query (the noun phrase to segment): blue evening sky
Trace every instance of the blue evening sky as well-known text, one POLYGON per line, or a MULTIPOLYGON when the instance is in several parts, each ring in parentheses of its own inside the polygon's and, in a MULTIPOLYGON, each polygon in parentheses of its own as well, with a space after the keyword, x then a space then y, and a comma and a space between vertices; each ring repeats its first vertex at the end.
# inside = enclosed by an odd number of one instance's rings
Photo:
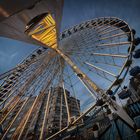
MULTIPOLYGON (((61 32, 66 29, 76 24, 78 24, 86 20, 95 19, 93 18, 108 16, 118 17, 124 20, 129 23, 129 25, 137 31, 137 36, 140 36, 140 0, 65 0, 64 3, 63 14, 61 26, 61 32)), ((5 72, 14 67, 29 55, 33 50, 37 48, 37 46, 13 40, 0 37, 0 74, 4 73, 5 72)), ((89 95, 89 98, 85 98, 85 95, 81 96, 80 95, 80 99, 84 98, 87 101, 84 103, 80 102, 86 107, 85 103, 90 104, 89 101, 93 103, 93 101, 88 99, 91 97, 89 95)), ((135 60, 134 66, 140 64, 139 60, 135 60)), ((77 86, 79 90, 79 85, 77 85, 77 86)), ((140 44, 139 47, 140 49, 140 44)))
MULTIPOLYGON (((139 35, 140 37, 140 0, 65 0, 64 5, 62 22, 61 31, 81 22, 86 20, 104 16, 115 16, 127 21, 132 28, 136 29, 138 37, 139 35)), ((35 49, 38 47, 36 46, 16 41, 10 39, 0 38, 0 74, 14 67, 20 62, 30 53, 35 49)))

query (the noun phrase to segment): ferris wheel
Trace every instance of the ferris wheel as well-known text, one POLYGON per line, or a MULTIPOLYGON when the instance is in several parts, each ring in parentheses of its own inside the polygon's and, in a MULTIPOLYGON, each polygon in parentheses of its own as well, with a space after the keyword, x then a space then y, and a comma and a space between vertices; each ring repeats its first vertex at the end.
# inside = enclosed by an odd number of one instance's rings
MULTIPOLYGON (((136 45, 134 39, 134 32, 125 21, 122 20, 115 17, 104 17, 91 20, 84 22, 64 31, 58 36, 55 21, 51 15, 47 13, 44 13, 31 20, 27 25, 25 29, 25 34, 35 40, 41 43, 44 47, 36 50, 20 64, 19 64, 2 84, 1 94, 4 99, 0 103, 1 111, 3 116, 0 123, 6 128, 2 137, 3 140, 9 133, 13 136, 11 137, 20 139, 27 136, 29 132, 27 127, 32 127, 33 122, 28 120, 33 120, 35 114, 36 124, 39 120, 39 110, 37 106, 41 106, 39 101, 45 98, 50 98, 51 94, 51 89, 54 88, 61 87, 64 93, 64 99, 66 107, 68 122, 65 127, 60 126, 60 130, 48 138, 49 140, 78 123, 81 119, 97 106, 108 105, 111 111, 116 113, 130 125, 133 127, 134 123, 125 112, 113 99, 113 98, 120 86, 123 82, 126 75, 132 62, 132 53, 136 45), (71 119, 70 109, 66 93, 68 90, 72 96, 80 100, 81 106, 77 102, 77 107, 79 111, 79 114, 73 122, 71 119), (12 126, 25 106, 29 106, 28 113, 18 121, 19 126, 13 133, 10 130, 12 126), (10 122, 10 126, 7 122, 8 115, 13 112, 17 105, 19 110, 14 114, 16 114, 10 122), (29 101, 30 99, 34 100, 30 105, 29 101), (47 97, 45 95, 46 91, 48 93, 47 97)), ((47 99, 44 109, 46 113, 43 116, 40 135, 39 133, 39 139, 43 138, 45 134, 44 133, 48 109, 51 103, 47 99)), ((62 110, 62 106, 60 103, 60 107, 62 110)))

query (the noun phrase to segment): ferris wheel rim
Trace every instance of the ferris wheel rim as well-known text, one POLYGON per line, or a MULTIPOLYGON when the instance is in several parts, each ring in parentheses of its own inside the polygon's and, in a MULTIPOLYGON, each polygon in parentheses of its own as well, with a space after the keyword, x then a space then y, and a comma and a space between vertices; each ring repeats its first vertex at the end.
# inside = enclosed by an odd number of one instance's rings
MULTIPOLYGON (((119 84, 117 86, 113 94, 114 95, 116 94, 121 85, 121 84, 124 80, 129 70, 129 67, 131 66, 127 66, 127 64, 130 60, 130 64, 132 60, 132 51, 133 51, 132 49, 134 45, 133 40, 134 42, 134 35, 132 30, 133 30, 126 21, 123 20, 119 18, 115 17, 98 17, 100 18, 91 19, 93 20, 88 20, 76 25, 65 30, 61 33, 58 39, 59 39, 59 42, 64 41, 62 40, 66 39, 76 33, 88 28, 90 29, 99 25, 100 26, 104 25, 106 24, 101 24, 101 25, 97 22, 99 22, 103 23, 100 21, 110 20, 114 21, 117 20, 116 24, 118 22, 125 24, 125 25, 128 29, 130 32, 130 36, 126 35, 131 38, 130 43, 131 44, 127 47, 129 48, 127 57, 124 64, 116 77, 116 78, 108 88, 106 91, 106 93, 110 90, 115 86, 116 86, 115 84, 120 77, 124 70, 126 70, 122 78, 121 77, 122 82, 119 84), (95 25, 92 23, 96 23, 95 25), (88 25, 90 24, 90 26, 86 26, 88 25)), ((112 26, 114 25, 109 24, 112 26)), ((126 33, 125 31, 122 32, 126 33)), ((117 28, 119 28, 118 26, 117 28)))

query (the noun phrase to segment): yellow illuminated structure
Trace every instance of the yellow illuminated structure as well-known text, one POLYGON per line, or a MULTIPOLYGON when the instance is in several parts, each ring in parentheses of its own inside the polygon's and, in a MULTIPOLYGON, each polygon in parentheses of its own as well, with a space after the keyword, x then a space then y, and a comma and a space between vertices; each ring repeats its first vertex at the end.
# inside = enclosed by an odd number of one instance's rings
POLYGON ((38 15, 42 18, 40 19, 38 16, 32 20, 32 23, 26 27, 29 31, 28 30, 28 35, 35 39, 36 40, 40 42, 49 47, 53 48, 57 48, 57 39, 56 26, 55 21, 51 15, 49 14, 45 14, 41 15, 38 15), (38 21, 39 19, 39 24, 38 22, 36 23, 34 22, 38 21))

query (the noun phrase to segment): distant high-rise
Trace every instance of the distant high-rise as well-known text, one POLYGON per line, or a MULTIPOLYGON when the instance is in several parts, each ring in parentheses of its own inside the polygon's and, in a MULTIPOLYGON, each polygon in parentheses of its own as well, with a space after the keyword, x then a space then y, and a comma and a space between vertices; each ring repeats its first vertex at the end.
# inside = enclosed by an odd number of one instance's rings
MULTIPOLYGON (((42 94, 38 95, 38 100, 36 100, 37 98, 33 96, 34 97, 26 97, 26 99, 22 99, 20 98, 22 97, 18 96, 14 100, 12 108, 11 105, 6 111, 5 109, 5 113, 9 110, 13 110, 5 120, 4 118, 4 114, 0 116, 1 117, 0 121, 4 120, 6 121, 0 127, 1 128, 0 135, 4 133, 7 129, 3 129, 3 126, 7 126, 10 122, 10 121, 15 119, 14 123, 12 124, 11 122, 11 127, 10 127, 6 137, 8 139, 12 138, 15 139, 20 135, 22 127, 24 127, 24 130, 22 134, 22 138, 26 137, 26 138, 30 139, 39 138, 41 132, 43 127, 43 124, 46 128, 44 130, 45 135, 42 137, 44 138, 48 137, 47 136, 52 134, 67 126, 68 121, 68 117, 67 113, 66 104, 64 97, 64 92, 63 88, 59 87, 55 87, 57 88, 51 88, 50 95, 49 97, 49 91, 45 93, 40 93, 42 94), (15 108, 14 107, 18 101, 20 105, 15 108), (22 109, 22 111, 20 111, 20 106, 22 109), (24 120, 28 120, 27 122, 24 120), (32 103, 35 102, 35 104, 32 103), (25 126, 23 125, 26 124, 25 126)), ((76 117, 80 116, 80 101, 77 99, 71 96, 69 91, 65 90, 66 95, 71 119, 75 119, 76 117)))
MULTIPOLYGON (((67 112, 66 105, 64 97, 64 93, 63 88, 59 87, 57 87, 52 89, 52 93, 50 99, 50 104, 48 118, 48 127, 50 132, 53 133, 67 126, 68 118, 67 112)), ((74 97, 70 96, 70 93, 67 89, 66 91, 65 89, 67 98, 69 110, 71 119, 73 119, 79 116, 80 116, 80 100, 79 100, 74 97)))

